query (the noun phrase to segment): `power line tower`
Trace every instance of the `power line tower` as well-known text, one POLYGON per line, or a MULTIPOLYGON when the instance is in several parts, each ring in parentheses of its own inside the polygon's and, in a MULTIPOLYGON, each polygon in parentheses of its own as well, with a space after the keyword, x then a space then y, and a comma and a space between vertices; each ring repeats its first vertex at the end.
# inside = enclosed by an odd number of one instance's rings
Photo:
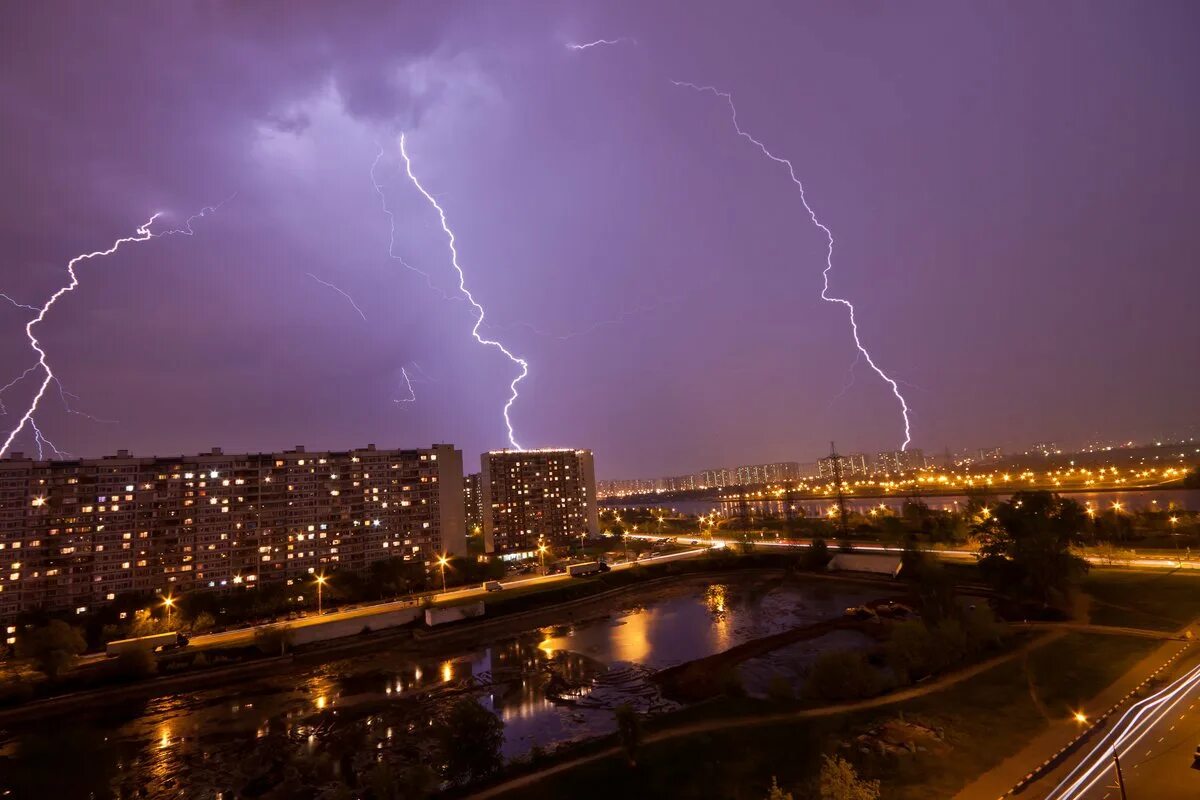
POLYGON ((839 536, 844 542, 848 537, 848 526, 840 460, 841 456, 836 451, 835 443, 831 440, 831 452, 830 457, 833 469, 836 490, 839 521, 839 536))

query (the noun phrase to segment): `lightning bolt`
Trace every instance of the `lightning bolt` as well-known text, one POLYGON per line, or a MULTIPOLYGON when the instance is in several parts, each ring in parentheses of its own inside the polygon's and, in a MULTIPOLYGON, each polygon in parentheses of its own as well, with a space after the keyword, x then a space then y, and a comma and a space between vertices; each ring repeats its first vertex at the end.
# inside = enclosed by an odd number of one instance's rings
POLYGON ((856 322, 855 307, 849 300, 829 294, 829 274, 833 266, 834 238, 830 229, 820 221, 807 200, 803 184, 797 176, 792 161, 775 155, 760 141, 752 136, 740 126, 731 94, 710 86, 703 86, 688 82, 671 81, 675 86, 688 88, 701 93, 710 93, 726 101, 730 109, 732 122, 737 134, 755 146, 769 159, 786 167, 791 180, 799 190, 800 198, 814 225, 824 233, 828 241, 825 267, 822 273, 823 277, 822 300, 844 306, 847 310, 852 334, 857 350, 876 374, 889 385, 901 408, 904 425, 905 437, 900 449, 905 450, 911 441, 911 432, 908 405, 899 388, 898 382, 878 366, 861 340, 856 322))
MULTIPOLYGON (((213 212, 226 201, 214 206, 208 206, 186 220, 183 228, 169 230, 159 234, 152 233, 149 228, 162 215, 158 211, 136 229, 135 235, 119 238, 108 248, 78 255, 68 262, 67 271, 70 278, 68 283, 54 292, 40 308, 34 309, 38 313, 25 325, 25 331, 31 347, 38 356, 38 362, 0 390, 0 394, 39 368, 45 373, 28 407, 0 447, 0 457, 7 453, 15 439, 27 425, 33 430, 40 458, 45 444, 61 457, 63 453, 41 433, 34 419, 34 415, 50 384, 59 382, 47 359, 47 355, 34 333, 35 327, 43 322, 48 312, 62 296, 74 290, 80 283, 75 267, 85 261, 108 256, 117 252, 123 245, 148 241, 153 238, 175 234, 192 235, 191 222, 213 212)), ((62 396, 65 404, 66 398, 65 392, 62 396)))
POLYGON ((441 226, 448 239, 451 262, 459 277, 459 290, 478 314, 470 333, 480 344, 497 349, 519 368, 519 373, 510 384, 511 393, 503 409, 503 415, 508 435, 508 439, 513 448, 520 451, 524 449, 516 440, 510 416, 511 407, 519 396, 518 385, 528 374, 529 366, 527 361, 516 356, 497 340, 485 338, 478 332, 484 321, 485 311, 467 288, 463 268, 459 265, 455 236, 448 224, 445 212, 433 196, 425 188, 413 172, 411 160, 407 152, 405 134, 400 135, 400 150, 404 161, 407 175, 413 184, 438 213, 441 226))
POLYGON ((375 173, 379 163, 385 153, 384 149, 380 146, 380 150, 373 162, 369 172, 371 182, 380 198, 382 209, 389 219, 390 230, 388 252, 389 257, 399 262, 405 268, 423 277, 427 286, 445 300, 449 301, 459 299, 449 295, 443 290, 434 284, 430 275, 422 270, 410 264, 401 256, 395 253, 396 222, 394 214, 389 208, 383 187, 376 179, 375 173))
POLYGON ((409 403, 417 401, 416 395, 411 378, 408 374, 406 369, 402 365, 401 372, 410 396, 407 398, 399 398, 394 400, 395 403, 409 403))
POLYGON ((315 281, 337 292, 347 299, 351 305, 364 321, 367 319, 365 314, 355 301, 352 296, 337 286, 329 282, 323 280, 312 273, 305 273, 315 281))
POLYGON ((0 293, 0 297, 9 302, 16 307, 33 311, 37 311, 40 310, 36 307, 18 302, 7 294, 0 293))
POLYGON ((600 39, 585 43, 567 43, 566 47, 571 50, 578 51, 586 50, 597 46, 616 45, 624 43, 637 44, 636 38, 628 37, 619 37, 615 39, 600 39))

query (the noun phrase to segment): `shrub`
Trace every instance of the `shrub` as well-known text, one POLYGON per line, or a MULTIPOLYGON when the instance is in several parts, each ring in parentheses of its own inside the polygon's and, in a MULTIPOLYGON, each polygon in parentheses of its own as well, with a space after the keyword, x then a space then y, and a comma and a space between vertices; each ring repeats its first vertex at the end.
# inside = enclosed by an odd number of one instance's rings
POLYGON ((826 702, 858 699, 878 694, 884 687, 880 674, 868 663, 864 654, 855 650, 837 650, 823 653, 811 668, 805 688, 805 694, 809 699, 826 702))
POLYGON ((52 680, 56 679, 74 663, 78 655, 86 650, 86 643, 81 631, 60 620, 52 620, 46 625, 21 636, 17 644, 17 653, 19 657, 30 659, 36 668, 52 680))
POLYGON ((157 671, 158 664, 154 653, 147 647, 137 647, 121 651, 114 662, 114 670, 116 677, 134 680, 149 677, 157 671))

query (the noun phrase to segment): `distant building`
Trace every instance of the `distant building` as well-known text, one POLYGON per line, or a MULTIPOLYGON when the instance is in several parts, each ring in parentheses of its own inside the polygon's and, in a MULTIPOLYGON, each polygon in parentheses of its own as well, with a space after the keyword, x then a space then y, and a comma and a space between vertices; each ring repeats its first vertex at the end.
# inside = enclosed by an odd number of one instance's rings
POLYGON ((984 462, 997 461, 1001 459, 1003 455, 1001 447, 992 447, 990 448, 982 448, 978 451, 979 461, 984 462))
POLYGON ((1047 457, 1061 454, 1061 450, 1056 442, 1047 441, 1045 442, 1037 442, 1032 445, 1031 450, 1026 453, 1026 455, 1032 454, 1047 457))
POLYGON ((358 450, 306 452, 302 447, 278 453, 224 454, 218 447, 204 455, 136 458, 126 451, 99 459, 40 462, 15 453, 0 462, 0 618, 11 622, 20 612, 39 609, 85 613, 124 594, 170 594, 311 581, 311 574, 343 568, 361 569, 378 560, 398 557, 430 567, 436 554, 466 554, 461 452, 446 444, 418 450, 382 450, 370 445, 358 450))
POLYGON ((699 475, 699 482, 702 488, 723 488, 734 484, 734 474, 729 470, 724 468, 716 469, 702 471, 699 475))
POLYGON ((477 472, 466 475, 463 482, 463 496, 465 520, 468 533, 474 533, 478 527, 481 532, 483 521, 483 508, 481 486, 481 474, 477 472))
POLYGON ((540 539, 552 546, 578 544, 582 536, 599 536, 599 526, 593 456, 590 450, 545 449, 525 451, 492 451, 481 455, 481 485, 483 529, 486 551, 503 554, 534 553, 540 539))
POLYGON ((910 449, 899 451, 890 451, 878 453, 873 464, 873 471, 879 473, 896 473, 920 470, 926 468, 926 460, 922 449, 910 449))
POLYGON ((780 483, 797 480, 800 475, 800 465, 796 462, 777 462, 771 463, 738 466, 734 472, 734 483, 741 485, 750 485, 780 483))
MULTIPOLYGON (((863 475, 868 472, 866 455, 861 453, 837 457, 837 468, 840 468, 842 478, 858 475, 863 475)), ((818 460, 819 477, 825 479, 833 479, 835 475, 835 462, 833 456, 829 456, 818 460)))

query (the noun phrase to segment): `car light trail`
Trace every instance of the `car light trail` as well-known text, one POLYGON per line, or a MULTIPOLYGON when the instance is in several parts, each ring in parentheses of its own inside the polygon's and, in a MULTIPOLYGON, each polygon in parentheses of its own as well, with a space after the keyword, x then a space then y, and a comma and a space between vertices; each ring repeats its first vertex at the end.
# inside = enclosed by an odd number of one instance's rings
POLYGON ((769 159, 786 167, 791 180, 799 190, 800 198, 814 225, 824 233, 827 239, 826 265, 822 273, 823 277, 822 299, 828 302, 842 305, 846 308, 855 345, 858 351, 877 375, 888 384, 901 407, 905 437, 900 449, 905 450, 911 441, 911 431, 908 405, 900 390, 898 382, 879 367, 861 341, 857 325, 854 305, 849 300, 829 294, 829 274, 832 269, 834 238, 830 229, 820 221, 807 200, 802 182, 798 178, 791 160, 775 155, 760 141, 748 133, 740 126, 737 116, 737 110, 730 93, 719 90, 711 86, 704 86, 682 81, 671 81, 674 86, 689 88, 700 93, 710 93, 726 101, 730 109, 732 122, 737 133, 755 146, 769 159))
POLYGON ((400 149, 405 165, 406 173, 413 184, 437 212, 442 229, 447 236, 451 258, 451 262, 459 277, 459 290, 475 310, 477 315, 471 334, 479 343, 497 349, 519 368, 519 373, 510 384, 511 393, 503 408, 503 414, 509 441, 514 449, 525 450, 516 439, 510 416, 511 407, 519 396, 518 385, 528 374, 529 370, 528 362, 509 351, 501 342, 481 336, 479 330, 483 323, 485 315, 484 307, 478 303, 466 286, 465 273, 459 264, 455 236, 448 224, 446 215, 443 209, 421 183, 413 171, 411 160, 407 151, 405 134, 400 135, 400 149))
POLYGON ((1080 763, 1047 796, 1047 800, 1070 800, 1084 796, 1096 783, 1113 769, 1112 756, 1123 757, 1147 735, 1178 703, 1200 687, 1200 666, 1196 666, 1170 685, 1130 707, 1080 763))
POLYGON ((162 214, 158 211, 137 228, 134 235, 119 238, 107 249, 94 251, 76 256, 67 263, 67 271, 70 278, 69 282, 54 292, 42 306, 36 309, 37 313, 25 326, 25 331, 31 347, 37 355, 37 363, 0 390, 0 394, 39 368, 44 372, 44 376, 28 406, 13 429, 9 432, 0 448, 0 458, 8 452, 16 438, 27 425, 33 430, 40 457, 43 453, 43 443, 59 454, 63 453, 39 431, 34 419, 34 415, 50 384, 58 381, 47 359, 47 355, 34 333, 34 328, 41 323, 59 298, 75 289, 80 283, 75 267, 85 261, 114 254, 125 244, 144 242, 154 238, 176 234, 193 235, 191 222, 215 211, 226 201, 214 206, 208 206, 186 219, 184 227, 155 234, 149 229, 162 214))

